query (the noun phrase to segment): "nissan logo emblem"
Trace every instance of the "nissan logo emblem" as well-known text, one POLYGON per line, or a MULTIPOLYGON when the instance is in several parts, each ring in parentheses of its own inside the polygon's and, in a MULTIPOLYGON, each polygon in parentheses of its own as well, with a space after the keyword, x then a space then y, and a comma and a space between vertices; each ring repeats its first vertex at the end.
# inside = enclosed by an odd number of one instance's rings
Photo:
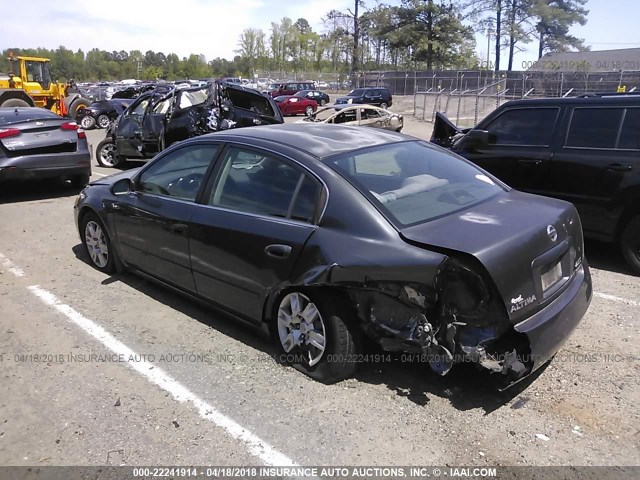
POLYGON ((554 242, 557 240, 558 236, 556 229, 551 225, 548 225, 547 228, 547 233, 552 242, 554 242))

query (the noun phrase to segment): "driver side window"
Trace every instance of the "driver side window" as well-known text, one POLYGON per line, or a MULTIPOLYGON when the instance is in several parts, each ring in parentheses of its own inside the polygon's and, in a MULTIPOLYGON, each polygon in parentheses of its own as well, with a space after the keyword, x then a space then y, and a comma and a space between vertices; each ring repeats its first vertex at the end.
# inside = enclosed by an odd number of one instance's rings
POLYGON ((150 99, 146 99, 142 101, 129 112, 129 115, 135 115, 142 116, 144 113, 146 109, 150 99))
POLYGON ((184 200, 195 201, 197 194, 204 182, 205 175, 210 164, 216 156, 218 149, 218 145, 212 144, 199 144, 184 147, 169 153, 154 163, 141 174, 137 182, 137 190, 142 192, 178 198, 184 200))

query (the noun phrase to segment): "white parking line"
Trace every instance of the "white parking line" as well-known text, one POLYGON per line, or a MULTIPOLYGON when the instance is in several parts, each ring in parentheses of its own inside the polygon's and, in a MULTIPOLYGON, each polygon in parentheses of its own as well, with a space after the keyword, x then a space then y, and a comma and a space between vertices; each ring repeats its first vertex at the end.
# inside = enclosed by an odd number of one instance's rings
POLYGON ((13 262, 6 257, 2 254, 0 252, 0 264, 5 268, 12 273, 17 277, 23 277, 24 275, 24 271, 13 263, 13 262))
POLYGON ((611 295, 598 292, 594 292, 594 295, 601 298, 612 301, 625 303, 634 306, 640 306, 640 302, 632 300, 629 300, 624 298, 611 295))
POLYGON ((92 175, 98 175, 96 176, 105 177, 109 175, 105 174, 102 174, 94 171, 93 173, 92 171, 92 175))
POLYGON ((212 422, 225 430, 234 438, 246 444, 248 452, 258 458, 267 465, 274 466, 298 466, 289 458, 275 449, 257 436, 217 410, 170 376, 155 364, 145 361, 132 361, 142 358, 135 352, 115 338, 102 327, 85 317, 68 305, 62 303, 51 293, 37 285, 26 287, 46 304, 54 308, 64 315, 72 322, 101 343, 114 353, 128 360, 127 365, 151 382, 172 395, 178 402, 192 402, 201 417, 212 422))

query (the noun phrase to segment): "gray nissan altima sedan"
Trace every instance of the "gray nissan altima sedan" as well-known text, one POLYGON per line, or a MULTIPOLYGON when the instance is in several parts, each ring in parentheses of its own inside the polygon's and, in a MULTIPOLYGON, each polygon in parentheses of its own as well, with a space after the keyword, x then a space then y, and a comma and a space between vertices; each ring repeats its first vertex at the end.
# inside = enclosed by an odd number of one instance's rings
POLYGON ((511 385, 544 364, 557 352, 586 313, 592 294, 590 271, 585 261, 580 218, 571 203, 515 191, 468 161, 437 146, 396 132, 323 124, 285 124, 223 131, 182 141, 159 154, 147 165, 92 182, 80 194, 74 210, 78 231, 94 267, 105 272, 127 269, 172 287, 241 319, 270 327, 276 345, 287 360, 313 378, 332 383, 353 374, 360 361, 363 334, 373 339, 385 350, 414 355, 442 376, 457 363, 472 362, 511 385))

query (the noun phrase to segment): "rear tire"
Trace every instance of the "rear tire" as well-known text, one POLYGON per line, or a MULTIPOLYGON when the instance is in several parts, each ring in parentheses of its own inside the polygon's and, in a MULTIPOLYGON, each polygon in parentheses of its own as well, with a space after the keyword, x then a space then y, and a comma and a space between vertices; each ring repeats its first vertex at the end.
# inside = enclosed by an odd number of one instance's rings
POLYGON ((282 361, 293 366, 310 377, 323 383, 334 383, 354 375, 357 367, 355 356, 357 349, 356 337, 346 321, 349 315, 349 308, 337 296, 317 291, 303 293, 299 291, 290 291, 280 299, 272 325, 274 337, 282 361), (322 350, 315 345, 322 345, 322 350), (316 344, 307 343, 312 341, 316 344))
POLYGON ((388 104, 386 102, 382 102, 380 105, 380 109, 381 108, 386 110, 388 108, 388 104))
POLYGON ((117 154, 115 145, 113 141, 109 136, 99 143, 96 149, 96 159, 99 165, 103 167, 111 168, 115 168, 124 163, 122 157, 118 156, 117 154))
POLYGON ((83 117, 80 122, 80 126, 85 130, 89 130, 92 129, 96 126, 96 122, 95 118, 89 115, 86 115, 88 116, 83 117))
POLYGON ((16 98, 12 98, 3 102, 0 106, 1 107, 30 107, 31 105, 27 102, 21 99, 16 98))
POLYGON ((327 102, 323 99, 321 99, 319 104, 320 106, 324 106, 327 102))
POLYGON ((628 264, 636 275, 640 275, 640 215, 637 215, 629 220, 624 229, 620 238, 620 244, 623 256, 628 264))
POLYGON ((309 106, 305 108, 305 114, 307 117, 312 115, 314 112, 314 108, 311 106, 309 106))
POLYGON ((108 115, 104 114, 102 114, 97 117, 96 123, 99 128, 103 129, 107 129, 111 123, 111 120, 108 115))

